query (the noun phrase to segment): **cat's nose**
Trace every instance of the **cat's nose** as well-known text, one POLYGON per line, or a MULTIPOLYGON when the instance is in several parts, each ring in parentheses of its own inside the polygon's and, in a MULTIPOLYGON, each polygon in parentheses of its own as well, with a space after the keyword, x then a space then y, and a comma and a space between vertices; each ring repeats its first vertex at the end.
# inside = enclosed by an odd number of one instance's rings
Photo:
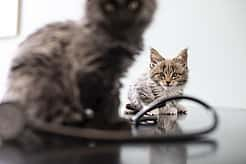
POLYGON ((166 81, 167 86, 169 86, 171 82, 172 81, 166 81))
POLYGON ((132 12, 135 12, 139 10, 141 6, 141 1, 139 0, 129 0, 131 1, 127 1, 126 5, 125 3, 125 7, 128 11, 132 12))

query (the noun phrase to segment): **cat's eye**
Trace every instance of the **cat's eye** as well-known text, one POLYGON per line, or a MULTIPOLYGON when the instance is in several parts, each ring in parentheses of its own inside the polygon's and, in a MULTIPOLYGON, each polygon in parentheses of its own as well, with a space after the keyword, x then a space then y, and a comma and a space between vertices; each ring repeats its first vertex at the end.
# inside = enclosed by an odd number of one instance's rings
POLYGON ((179 75, 177 73, 173 73, 172 76, 173 77, 175 78, 179 75))
POLYGON ((107 3, 105 4, 104 5, 104 10, 109 13, 111 13, 115 11, 116 9, 115 5, 111 3, 107 3))
POLYGON ((128 5, 128 9, 131 11, 136 11, 140 6, 140 4, 138 0, 133 0, 131 1, 130 1, 128 5))
POLYGON ((172 76, 173 79, 175 79, 183 75, 184 74, 178 73, 173 73, 172 76))
POLYGON ((160 77, 165 78, 165 75, 162 71, 160 74, 160 77))
POLYGON ((160 74, 158 73, 156 73, 151 76, 154 78, 159 78, 160 76, 160 74))

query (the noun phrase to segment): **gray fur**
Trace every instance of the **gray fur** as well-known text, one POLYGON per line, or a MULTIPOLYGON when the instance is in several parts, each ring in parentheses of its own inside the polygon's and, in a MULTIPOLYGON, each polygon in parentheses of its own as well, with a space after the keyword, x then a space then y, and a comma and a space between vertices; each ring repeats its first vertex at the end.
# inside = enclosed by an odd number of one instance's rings
POLYGON ((127 3, 132 1, 122 0, 88 0, 86 6, 86 17, 79 22, 74 21, 60 22, 47 25, 28 37, 19 47, 17 57, 13 60, 9 76, 9 82, 7 91, 4 98, 4 102, 17 102, 26 108, 24 111, 28 118, 34 119, 36 118, 48 122, 59 124, 63 124, 77 122, 84 122, 86 119, 85 109, 91 109, 94 113, 94 118, 89 122, 96 126, 104 126, 118 119, 119 95, 119 90, 121 86, 119 81, 134 60, 136 55, 142 50, 143 43, 142 38, 144 32, 150 23, 156 8, 156 0, 139 0, 140 6, 138 11, 131 12, 127 10, 127 3), (111 13, 105 12, 104 8, 107 3, 117 4, 120 9, 111 13))

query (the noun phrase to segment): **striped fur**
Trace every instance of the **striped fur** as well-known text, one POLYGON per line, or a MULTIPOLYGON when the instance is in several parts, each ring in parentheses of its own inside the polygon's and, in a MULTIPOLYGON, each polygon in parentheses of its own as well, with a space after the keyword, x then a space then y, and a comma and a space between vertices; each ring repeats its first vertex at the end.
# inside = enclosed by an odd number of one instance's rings
POLYGON ((62 124, 77 122, 84 122, 86 118, 86 109, 92 110, 93 118, 90 122, 93 126, 104 126, 118 119, 119 95, 119 90, 121 86, 119 81, 134 60, 136 55, 142 50, 142 35, 150 23, 156 7, 156 0, 141 0, 137 6, 138 11, 131 11, 127 9, 129 1, 123 0, 88 0, 86 6, 86 17, 81 21, 69 21, 49 24, 28 37, 19 47, 17 57, 13 60, 9 76, 9 81, 8 88, 3 101, 6 102, 17 102, 23 105, 28 118, 34 119, 37 118, 47 122, 62 124), (118 11, 109 11, 107 5, 120 5, 124 13, 123 15, 118 11))
MULTIPOLYGON (((128 94, 128 98, 130 103, 128 106, 138 111, 142 109, 144 105, 146 105, 152 102, 156 99, 160 97, 164 96, 168 97, 181 95, 183 94, 183 90, 188 79, 187 53, 187 49, 183 50, 176 58, 170 59, 166 59, 161 56, 157 50, 151 48, 151 57, 150 70, 139 77, 136 82, 131 85, 128 94)), ((180 112, 185 112, 185 109, 181 106, 176 103, 178 102, 171 102, 166 105, 165 110, 164 108, 159 111, 160 113, 169 114, 175 114, 179 111, 180 112)))

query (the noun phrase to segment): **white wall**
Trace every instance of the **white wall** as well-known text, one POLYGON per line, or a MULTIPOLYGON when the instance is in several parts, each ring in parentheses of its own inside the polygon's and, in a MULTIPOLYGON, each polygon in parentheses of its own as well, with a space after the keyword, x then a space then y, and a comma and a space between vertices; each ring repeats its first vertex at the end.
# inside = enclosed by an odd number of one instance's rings
POLYGON ((18 30, 17 26, 18 22, 18 10, 19 6, 18 2, 20 1, 16 0, 7 0, 9 1, 5 1, 4 5, 0 5, 0 20, 2 23, 1 22, 0 34, 0 38, 3 37, 10 37, 16 35, 16 34, 18 30), (6 15, 8 16, 6 20, 6 15))
MULTIPOLYGON (((140 74, 143 69, 148 66, 148 50, 151 46, 156 48, 168 56, 173 56, 182 48, 189 47, 190 51, 189 61, 190 71, 190 76, 189 85, 187 86, 186 93, 192 95, 200 97, 215 105, 221 106, 238 107, 246 108, 246 76, 245 72, 246 68, 246 0, 159 0, 159 9, 154 23, 148 31, 146 35, 146 49, 131 70, 124 83, 128 84, 140 74)), ((3 93, 5 88, 7 71, 14 50, 18 43, 29 33, 49 22, 60 20, 73 19, 79 19, 81 12, 81 5, 86 0, 23 0, 21 22, 21 36, 10 39, 0 40, 0 97, 3 93)), ((125 104, 127 87, 122 91, 122 99, 125 104)))
MULTIPOLYGON (((27 35, 46 24, 55 21, 61 21, 69 19, 80 19, 83 12, 81 9, 84 4, 84 0, 28 0, 21 0, 21 5, 20 36, 14 38, 0 39, 0 99, 4 92, 6 84, 6 79, 8 70, 11 60, 18 45, 27 35)), ((1 21, 0 26, 1 28, 1 21)))
MULTIPOLYGON (((159 0, 159 10, 153 25, 146 35, 147 48, 152 46, 160 50, 162 53, 172 57, 184 47, 188 47, 190 51, 189 61, 190 73, 189 85, 185 91, 187 94, 199 97, 214 105, 220 106, 237 107, 246 108, 246 0, 159 0)), ((148 63, 148 52, 146 52, 140 58, 138 62, 132 70, 129 79, 135 78, 145 65, 142 63, 148 63)), ((127 78, 126 83, 130 82, 127 78)))

